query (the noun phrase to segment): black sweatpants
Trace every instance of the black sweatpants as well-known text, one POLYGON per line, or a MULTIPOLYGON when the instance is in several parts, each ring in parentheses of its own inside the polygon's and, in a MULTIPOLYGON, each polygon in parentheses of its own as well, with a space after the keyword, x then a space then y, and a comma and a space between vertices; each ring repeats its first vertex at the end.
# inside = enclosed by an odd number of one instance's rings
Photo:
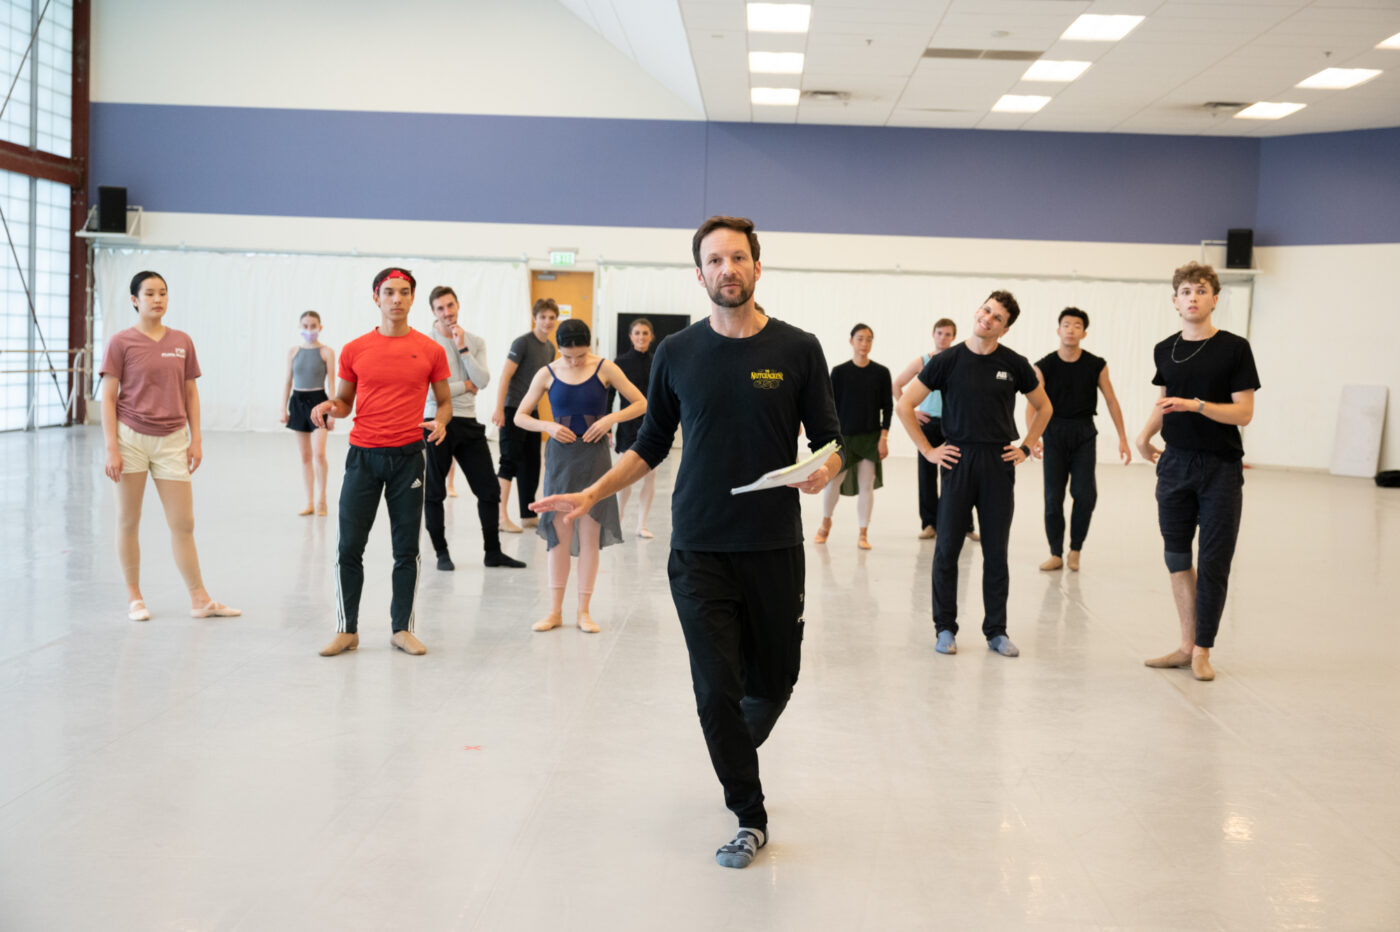
POLYGON ((1195 603, 1196 619, 1195 645, 1205 648, 1213 648, 1227 594, 1229 575, 1237 541, 1242 511, 1243 466, 1240 460, 1225 458, 1209 452, 1182 450, 1167 446, 1156 463, 1159 522, 1166 554, 1190 566, 1193 539, 1199 526, 1200 532, 1195 603))
MULTIPOLYGON (((426 492, 424 510, 425 526, 436 552, 441 553, 449 550, 445 535, 444 501, 446 497, 446 477, 454 457, 476 500, 485 553, 500 552, 499 527, 500 488, 495 475, 483 425, 470 417, 453 417, 449 422, 442 444, 426 444, 426 492)), ((430 432, 424 429, 425 442, 430 432)))
POLYGON ((391 616, 393 632, 414 630, 414 606, 419 570, 419 538, 423 506, 425 463, 424 443, 416 442, 397 448, 365 448, 351 445, 346 460, 339 502, 339 541, 336 567, 338 631, 356 634, 364 574, 362 557, 382 494, 389 514, 393 556, 391 616))
POLYGON ((941 468, 942 485, 932 577, 933 614, 936 630, 958 632, 957 601, 958 559, 971 523, 973 508, 977 510, 984 567, 982 585, 984 608, 983 632, 987 639, 1006 633, 1007 621, 1006 605, 1009 588, 1007 553, 1014 506, 1014 464, 1000 459, 1005 452, 1004 445, 979 443, 959 443, 960 457, 955 466, 941 468))
MULTIPOLYGON (((539 434, 521 429, 513 423, 518 407, 508 407, 504 408, 504 423, 500 430, 500 463, 497 475, 500 479, 516 481, 521 519, 538 518, 528 507, 534 500, 539 485, 541 466, 541 443, 539 434)), ((531 414, 538 418, 538 410, 531 414)))
POLYGON ((749 552, 707 552, 672 550, 668 566, 672 594, 688 648, 697 710, 712 764, 724 790, 726 806, 737 815, 741 827, 766 828, 767 818, 759 773, 757 749, 768 736, 787 703, 799 673, 803 624, 805 556, 802 546, 776 550, 749 552))
POLYGON ((1043 436, 1045 526, 1050 552, 1056 556, 1062 556, 1065 530, 1064 503, 1066 480, 1073 500, 1073 507, 1070 525, 1070 551, 1080 551, 1086 538, 1097 498, 1096 475, 1096 430, 1091 420, 1052 419, 1043 436))

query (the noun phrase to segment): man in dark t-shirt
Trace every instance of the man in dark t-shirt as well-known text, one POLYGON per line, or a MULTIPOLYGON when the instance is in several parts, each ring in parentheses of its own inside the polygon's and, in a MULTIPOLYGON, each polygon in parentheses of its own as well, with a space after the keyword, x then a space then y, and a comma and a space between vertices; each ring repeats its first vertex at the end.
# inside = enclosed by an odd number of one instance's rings
POLYGON ((803 625, 805 567, 798 490, 815 495, 842 468, 841 454, 833 453, 801 484, 737 495, 730 491, 796 461, 800 426, 814 452, 841 437, 824 356, 816 337, 758 310, 752 296, 761 271, 758 242, 750 220, 713 216, 697 230, 692 243, 698 278, 712 300, 710 316, 661 342, 653 363, 646 416, 637 441, 609 472, 580 494, 550 496, 535 503, 535 511, 563 510, 566 522, 586 514, 593 503, 640 479, 669 453, 678 425, 686 442, 674 487, 672 547, 668 568, 673 597, 689 653, 697 709, 713 766, 740 826, 736 836, 715 853, 719 865, 746 868, 767 840, 767 819, 756 754, 787 703, 798 676, 803 625))
POLYGON ((450 372, 445 351, 431 338, 409 327, 407 321, 416 283, 409 271, 393 267, 382 270, 374 281, 374 299, 381 313, 381 326, 345 345, 340 355, 337 397, 313 407, 310 420, 320 428, 327 417, 344 418, 355 412, 339 501, 339 538, 336 571, 338 622, 336 637, 319 652, 324 657, 358 649, 358 612, 364 577, 362 557, 381 497, 385 500, 390 524, 393 558, 391 617, 393 646, 415 656, 427 652, 414 633, 414 611, 419 569, 419 542, 424 503, 425 443, 441 443, 452 415, 448 380, 450 372), (423 436, 423 400, 429 387, 438 405, 433 428, 423 436))
POLYGON ((537 491, 540 477, 541 451, 538 435, 521 429, 514 424, 514 416, 536 373, 555 359, 556 350, 549 338, 557 323, 559 314, 557 304, 552 298, 540 298, 532 307, 533 329, 512 341, 501 375, 501 384, 492 421, 499 430, 500 460, 497 476, 500 490, 499 529, 509 533, 521 533, 522 527, 513 523, 507 514, 511 481, 518 479, 517 497, 523 526, 531 526, 538 520, 529 508, 537 491))
POLYGON ((1006 605, 1009 588, 1007 555, 1012 517, 1015 466, 1025 461, 1052 416, 1052 407, 1028 360, 998 342, 1019 315, 1019 306, 1009 291, 994 291, 976 311, 973 331, 969 339, 931 357, 920 374, 903 393, 896 408, 902 423, 924 459, 942 466, 943 491, 939 501, 937 535, 932 577, 933 607, 938 653, 956 654, 958 560, 975 506, 982 534, 984 618, 982 628, 990 649, 1006 657, 1020 654, 1007 635, 1006 605), (943 392, 942 428, 946 442, 935 448, 925 436, 914 411, 931 391, 943 392), (1016 393, 1025 394, 1036 412, 1024 440, 1018 444, 1014 410, 1016 393))
POLYGON ((1182 331, 1155 345, 1153 384, 1161 386, 1161 395, 1136 442, 1142 456, 1156 464, 1159 523, 1182 636, 1178 648, 1165 655, 1144 662, 1155 668, 1190 667, 1198 680, 1212 680, 1215 675, 1209 659, 1223 610, 1242 511, 1243 449, 1239 428, 1252 421, 1255 391, 1261 386, 1248 340, 1215 327, 1210 319, 1219 299, 1220 283, 1212 267, 1192 262, 1174 271, 1173 302, 1182 319, 1182 331), (1199 527, 1199 569, 1193 569, 1191 547, 1199 527), (1166 447, 1161 451, 1150 443, 1160 430, 1166 447))
MULTIPOLYGON (((1104 359, 1079 346, 1088 328, 1088 314, 1077 307, 1067 307, 1059 314, 1057 330, 1060 347, 1034 364, 1055 413, 1045 431, 1041 442, 1033 447, 1033 455, 1044 458, 1045 528, 1051 556, 1038 567, 1043 571, 1060 570, 1065 564, 1063 553, 1065 527, 1064 498, 1067 480, 1074 503, 1070 527, 1069 570, 1079 571, 1081 551, 1097 499, 1096 475, 1096 430, 1094 422, 1098 392, 1102 392, 1119 437, 1119 454, 1125 466, 1132 460, 1121 411, 1104 359)), ((1035 411, 1028 406, 1026 412, 1028 427, 1035 411)))

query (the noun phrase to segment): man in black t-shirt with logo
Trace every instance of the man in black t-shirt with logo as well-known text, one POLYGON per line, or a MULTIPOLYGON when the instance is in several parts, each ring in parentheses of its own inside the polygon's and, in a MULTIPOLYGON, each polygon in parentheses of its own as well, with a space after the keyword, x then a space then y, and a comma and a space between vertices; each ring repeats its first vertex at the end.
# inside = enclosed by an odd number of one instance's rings
POLYGON ((820 344, 813 335, 767 315, 753 302, 754 288, 761 273, 758 239, 747 218, 715 216, 703 223, 691 241, 698 278, 711 298, 711 315, 661 342, 653 362, 645 418, 637 440, 612 469, 582 493, 550 496, 533 504, 534 511, 566 511, 565 523, 583 516, 595 502, 640 479, 669 453, 678 425, 686 438, 672 498, 673 527, 668 570, 672 593, 688 649, 697 709, 714 770, 724 789, 726 805, 740 820, 737 835, 715 853, 718 864, 746 868, 767 840, 767 818, 756 753, 786 705, 798 676, 803 626, 805 563, 798 491, 815 495, 843 468, 840 452, 830 454, 808 479, 793 486, 734 495, 730 491, 797 460, 799 426, 814 452, 840 437, 831 384, 820 344))
MULTIPOLYGON (((1081 348, 1080 344, 1088 328, 1088 314, 1078 308, 1068 307, 1059 314, 1057 332, 1061 347, 1034 365, 1054 409, 1054 417, 1045 430, 1042 441, 1033 447, 1033 455, 1044 458, 1045 529, 1052 556, 1038 567, 1043 571, 1060 570, 1065 564, 1063 553, 1065 527, 1064 502, 1066 480, 1074 501, 1070 527, 1069 570, 1080 570, 1080 554, 1097 498, 1095 469, 1097 432, 1094 423, 1098 391, 1102 391, 1119 437, 1119 454, 1125 466, 1132 460, 1120 407, 1109 378, 1106 360, 1081 348)), ((1028 405, 1026 415, 1028 427, 1035 410, 1028 405)))
POLYGON ((899 418, 924 459, 941 466, 943 489, 939 502, 937 536, 933 568, 933 610, 939 653, 956 654, 958 560, 974 507, 978 510, 984 564, 983 581, 984 620, 982 628, 990 649, 1009 658, 1020 653, 1006 634, 1009 581, 1007 554, 1012 517, 1015 466, 1025 461, 1051 418, 1052 406, 1029 361, 998 342, 1019 315, 1019 305, 1008 291, 994 291, 978 309, 970 338, 932 357, 917 378, 908 385, 897 406, 899 418), (934 390, 943 392, 942 427, 946 442, 935 448, 923 434, 914 409, 934 390), (1017 444, 1014 410, 1016 393, 1025 394, 1036 412, 1023 442, 1017 444))
POLYGON ((1215 327, 1210 320, 1219 298, 1220 283, 1212 267, 1193 262, 1177 269, 1173 277, 1173 302, 1182 319, 1182 331, 1155 345, 1153 383, 1162 387, 1161 395, 1136 442, 1142 456, 1157 464, 1157 502, 1165 557, 1180 624, 1181 640, 1177 650, 1144 663, 1155 668, 1190 667, 1198 681, 1215 678, 1209 658, 1223 610, 1242 511, 1243 449, 1239 428, 1252 421, 1255 391, 1261 386, 1248 340, 1215 327), (1193 569, 1191 547, 1199 526, 1199 570, 1193 569), (1166 449, 1158 450, 1150 441, 1160 430, 1166 449))

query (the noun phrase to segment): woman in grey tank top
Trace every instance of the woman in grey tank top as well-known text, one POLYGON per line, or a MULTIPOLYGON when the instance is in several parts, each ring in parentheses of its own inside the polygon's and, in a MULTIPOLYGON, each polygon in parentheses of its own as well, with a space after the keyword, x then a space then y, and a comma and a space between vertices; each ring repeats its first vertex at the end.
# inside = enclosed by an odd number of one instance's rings
POLYGON ((335 354, 331 348, 320 343, 321 321, 318 312, 308 310, 300 318, 301 342, 288 351, 281 422, 296 433, 306 493, 306 505, 298 514, 327 516, 326 489, 328 467, 325 451, 327 435, 333 426, 331 418, 325 418, 326 429, 319 429, 310 421, 310 412, 317 405, 329 399, 328 392, 334 391, 335 354))

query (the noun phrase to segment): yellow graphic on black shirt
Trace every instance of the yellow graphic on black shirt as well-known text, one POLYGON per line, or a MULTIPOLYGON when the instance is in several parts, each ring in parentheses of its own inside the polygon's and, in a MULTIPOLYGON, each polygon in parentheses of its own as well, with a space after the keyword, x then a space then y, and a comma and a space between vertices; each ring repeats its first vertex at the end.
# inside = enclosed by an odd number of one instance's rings
POLYGON ((750 372, 752 383, 755 388, 766 390, 774 390, 780 387, 785 376, 782 372, 764 368, 760 370, 750 372))

